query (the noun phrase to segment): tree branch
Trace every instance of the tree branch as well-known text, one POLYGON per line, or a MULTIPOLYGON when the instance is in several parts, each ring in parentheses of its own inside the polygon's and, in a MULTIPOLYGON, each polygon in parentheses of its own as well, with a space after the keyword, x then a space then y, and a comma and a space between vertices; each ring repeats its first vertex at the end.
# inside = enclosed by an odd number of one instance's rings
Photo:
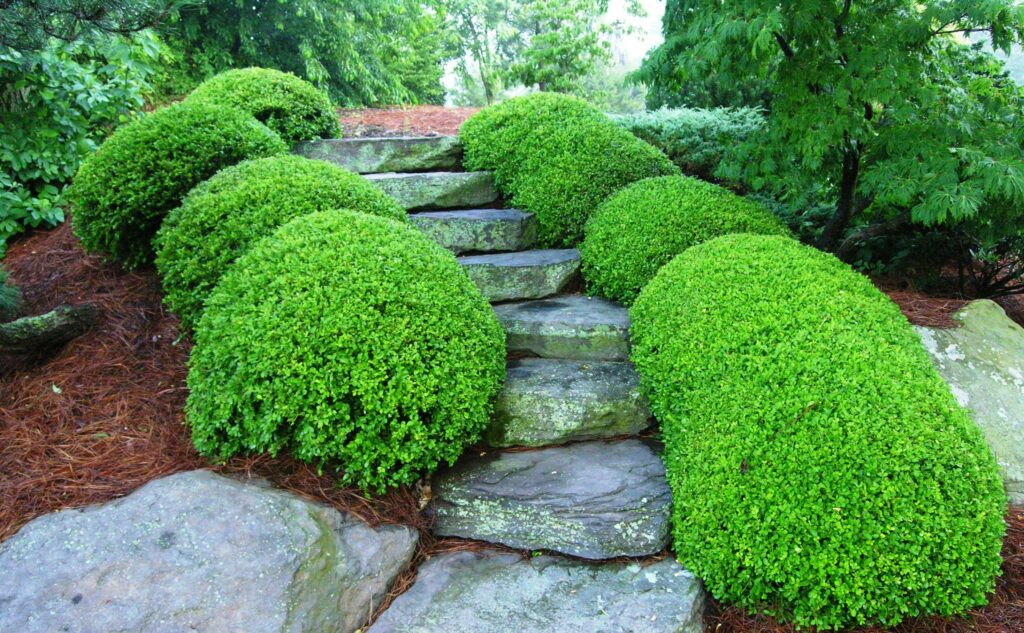
POLYGON ((783 53, 788 59, 792 59, 794 56, 794 51, 784 36, 777 32, 774 32, 773 34, 783 53))

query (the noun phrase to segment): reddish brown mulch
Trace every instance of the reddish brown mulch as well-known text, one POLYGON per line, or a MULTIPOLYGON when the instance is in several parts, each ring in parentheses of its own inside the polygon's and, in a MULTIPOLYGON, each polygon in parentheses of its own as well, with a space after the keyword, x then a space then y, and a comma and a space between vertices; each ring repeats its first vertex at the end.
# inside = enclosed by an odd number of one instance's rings
POLYGON ((422 136, 457 135, 461 124, 468 118, 477 112, 480 108, 451 108, 440 106, 423 105, 374 109, 339 109, 339 118, 343 127, 343 138, 413 135, 422 136))

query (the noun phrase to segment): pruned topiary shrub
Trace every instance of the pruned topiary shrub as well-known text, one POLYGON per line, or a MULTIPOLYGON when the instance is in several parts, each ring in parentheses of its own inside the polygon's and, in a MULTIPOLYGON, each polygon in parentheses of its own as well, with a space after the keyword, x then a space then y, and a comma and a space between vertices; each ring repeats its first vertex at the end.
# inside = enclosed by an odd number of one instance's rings
POLYGON ((985 603, 999 570, 1005 496, 996 463, 977 428, 932 367, 921 343, 897 307, 868 281, 834 257, 780 236, 730 235, 691 248, 664 267, 640 295, 632 309, 632 356, 664 435, 666 467, 674 498, 673 519, 676 555, 720 600, 779 616, 800 626, 830 629, 876 623, 890 625, 921 614, 951 615, 985 603))
POLYGON ((289 451, 304 461, 336 464, 344 470, 342 481, 375 491, 413 482, 442 463, 452 463, 485 427, 505 371, 504 335, 494 313, 452 255, 406 223, 350 211, 327 211, 296 218, 254 246, 229 268, 212 294, 197 329, 188 378, 190 393, 186 410, 196 448, 205 455, 222 459, 240 453, 289 451))
POLYGON ((341 130, 336 112, 327 94, 308 82, 292 74, 266 68, 244 68, 225 71, 201 83, 186 100, 190 102, 199 101, 237 108, 253 116, 279 134, 283 140, 290 144, 305 140, 340 137, 341 130))
POLYGON ((604 202, 592 216, 585 227, 585 238, 580 248, 584 276, 591 292, 629 305, 661 267, 687 248, 725 234, 746 233, 790 235, 789 231, 779 219, 761 205, 718 186, 685 176, 669 176, 638 181, 621 190, 604 202))
POLYGON ((195 188, 178 207, 167 216, 155 240, 156 264, 160 274, 167 304, 188 328, 194 328, 201 314, 202 305, 227 267, 248 250, 251 245, 293 218, 313 212, 343 208, 404 221, 406 212, 390 197, 365 179, 334 165, 293 155, 283 155, 247 161, 223 170, 195 188))
POLYGON ((155 112, 119 128, 81 165, 70 190, 75 231, 87 250, 106 254, 131 268, 151 262, 153 254, 151 240, 167 212, 178 206, 189 190, 221 169, 246 159, 282 153, 288 149, 276 133, 241 111, 203 103, 180 103, 155 112))
POLYGON ((539 226, 539 240, 543 246, 575 246, 582 238, 584 224, 592 211, 608 196, 631 182, 650 177, 678 174, 679 170, 663 153, 624 130, 594 108, 573 97, 540 93, 512 99, 483 110, 466 121, 460 132, 467 168, 494 170, 498 186, 510 196, 512 204, 536 214, 539 226))
POLYGON ((0 323, 12 320, 18 315, 22 305, 22 296, 20 291, 14 284, 10 282, 9 274, 0 264, 0 323))

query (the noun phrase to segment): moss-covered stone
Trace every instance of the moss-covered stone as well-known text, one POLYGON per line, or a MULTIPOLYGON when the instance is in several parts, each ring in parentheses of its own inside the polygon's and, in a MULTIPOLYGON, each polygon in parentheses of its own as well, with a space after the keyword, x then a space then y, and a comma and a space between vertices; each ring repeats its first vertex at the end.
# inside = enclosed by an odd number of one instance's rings
POLYGON ((436 137, 404 137, 312 140, 298 144, 293 151, 304 156, 333 163, 353 172, 365 174, 393 172, 420 172, 436 170, 456 170, 461 166, 462 148, 457 137, 440 136, 436 137))
POLYGON ((423 212, 409 215, 410 223, 425 233, 430 239, 457 254, 472 252, 488 253, 527 250, 535 246, 537 226, 534 215, 513 209, 476 209, 470 210, 423 212))
POLYGON ((494 204, 499 198, 492 176, 489 172, 430 172, 426 173, 392 173, 372 174, 365 177, 399 202, 406 210, 449 209, 483 207, 494 204))
POLYGON ((485 297, 492 302, 541 298, 557 294, 577 279, 580 263, 578 252, 574 249, 558 250, 538 250, 510 253, 459 257, 459 261, 485 297))
POLYGON ((629 318, 627 309, 609 301, 577 295, 570 295, 517 303, 509 303, 495 306, 495 311, 506 332, 506 345, 509 352, 527 352, 541 357, 586 360, 627 360, 629 352, 629 318))

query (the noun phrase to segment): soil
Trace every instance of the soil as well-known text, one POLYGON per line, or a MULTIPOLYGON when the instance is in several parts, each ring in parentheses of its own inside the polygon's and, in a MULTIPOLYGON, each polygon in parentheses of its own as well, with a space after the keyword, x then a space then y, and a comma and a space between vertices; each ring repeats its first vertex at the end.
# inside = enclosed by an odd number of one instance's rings
POLYGON ((426 105, 375 109, 339 109, 339 118, 342 124, 344 138, 401 136, 428 136, 457 135, 461 124, 468 118, 477 112, 480 108, 452 108, 426 105))

